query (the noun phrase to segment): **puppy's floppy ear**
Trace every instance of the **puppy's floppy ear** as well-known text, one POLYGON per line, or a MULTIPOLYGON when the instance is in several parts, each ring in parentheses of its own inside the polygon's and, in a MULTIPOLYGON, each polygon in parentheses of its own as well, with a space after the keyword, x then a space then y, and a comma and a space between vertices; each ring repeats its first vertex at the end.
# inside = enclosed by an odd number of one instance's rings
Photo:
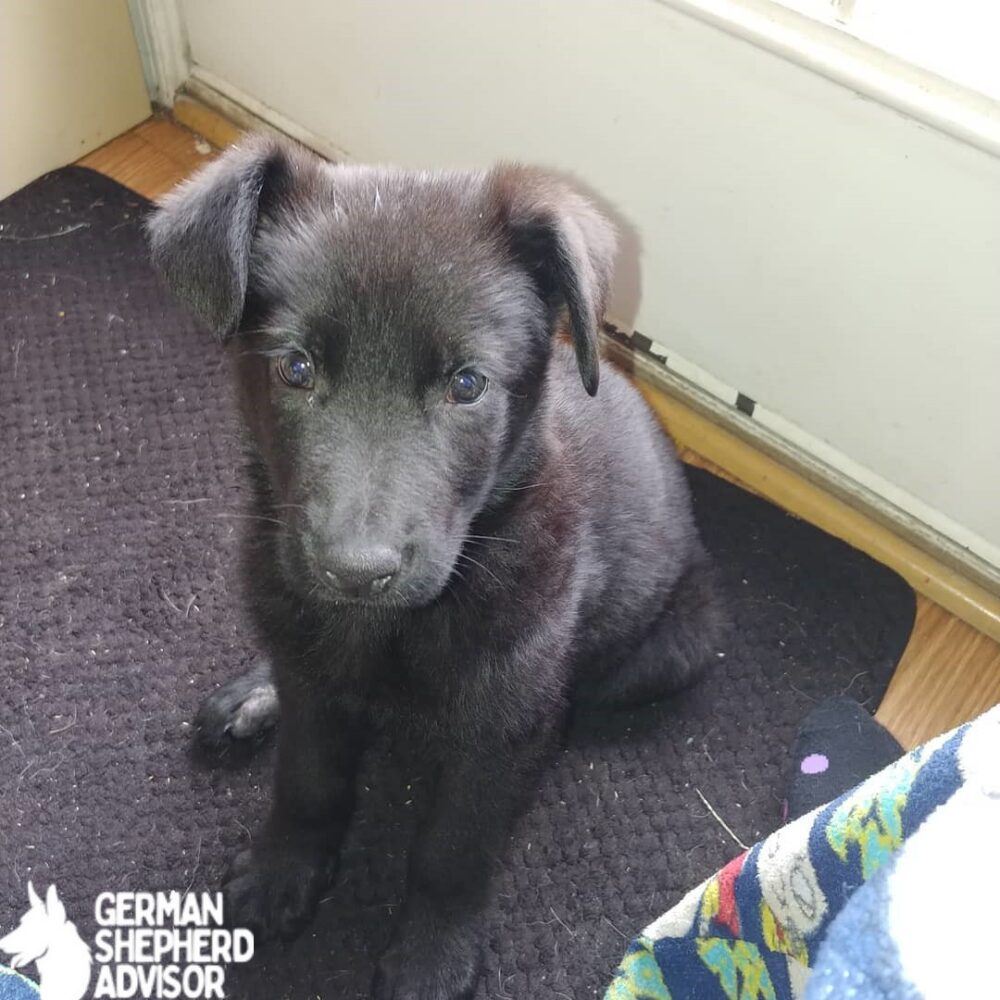
POLYGON ((557 176, 538 169, 503 163, 488 174, 487 185, 494 218, 513 255, 529 271, 548 309, 566 309, 581 378, 589 395, 596 395, 599 381, 599 334, 610 284, 616 247, 616 235, 611 223, 600 214, 594 205, 557 176))
POLYGON ((266 207, 287 196, 296 177, 309 164, 309 155, 286 143, 264 136, 255 136, 232 148, 160 200, 146 227, 153 261, 171 291, 223 338, 235 331, 241 320, 249 277, 251 248, 260 216, 266 207))

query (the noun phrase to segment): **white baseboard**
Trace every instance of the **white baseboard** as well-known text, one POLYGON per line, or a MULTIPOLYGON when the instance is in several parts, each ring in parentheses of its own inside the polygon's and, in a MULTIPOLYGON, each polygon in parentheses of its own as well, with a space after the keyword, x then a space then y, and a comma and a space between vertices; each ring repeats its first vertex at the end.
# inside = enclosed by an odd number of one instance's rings
POLYGON ((193 65, 182 90, 215 110, 243 129, 255 131, 272 132, 290 137, 334 162, 344 162, 352 159, 347 153, 328 140, 294 122, 279 112, 202 67, 193 65))
POLYGON ((615 334, 607 338, 612 353, 640 378, 695 410, 796 472, 996 595, 1000 595, 1000 550, 915 498, 754 401, 751 416, 737 407, 738 392, 654 341, 641 348, 622 344, 633 336, 612 323, 615 334))

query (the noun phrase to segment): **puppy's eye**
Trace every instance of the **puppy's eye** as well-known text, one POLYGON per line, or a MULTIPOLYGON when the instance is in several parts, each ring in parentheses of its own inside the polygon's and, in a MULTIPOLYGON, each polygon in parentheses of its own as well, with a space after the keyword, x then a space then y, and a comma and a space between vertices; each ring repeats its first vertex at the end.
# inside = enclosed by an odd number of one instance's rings
POLYGON ((299 389, 309 389, 313 387, 314 381, 314 371, 311 359, 305 353, 294 351, 279 356, 276 365, 279 376, 288 386, 299 389))
POLYGON ((466 405, 477 402, 485 393, 489 385, 489 381, 486 375, 472 368, 464 368, 452 375, 446 397, 449 402, 466 405))

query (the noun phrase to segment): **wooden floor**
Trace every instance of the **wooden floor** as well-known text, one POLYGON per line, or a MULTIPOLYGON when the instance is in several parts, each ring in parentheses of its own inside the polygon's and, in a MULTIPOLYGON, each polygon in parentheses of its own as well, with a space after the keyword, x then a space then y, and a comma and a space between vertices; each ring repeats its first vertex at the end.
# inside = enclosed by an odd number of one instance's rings
MULTIPOLYGON (((1000 701, 1000 645, 918 593, 916 624, 909 644, 877 716, 907 748, 969 720, 1000 701)), ((175 111, 187 128, 166 117, 154 117, 82 159, 79 163, 104 173, 149 198, 157 198, 214 156, 218 147, 230 143, 240 134, 237 128, 194 102, 186 102, 175 111)), ((766 489, 767 475, 752 475, 752 470, 770 461, 739 439, 711 450, 716 462, 707 461, 698 451, 698 433, 687 428, 683 434, 666 419, 686 461, 707 467, 782 504, 792 512, 807 517, 816 509, 815 487, 802 481, 800 496, 809 495, 809 502, 797 500, 794 476, 785 475, 785 488, 779 496, 766 489), (728 471, 727 466, 744 472, 740 479, 728 471)), ((849 530, 840 535, 851 542, 849 530)))

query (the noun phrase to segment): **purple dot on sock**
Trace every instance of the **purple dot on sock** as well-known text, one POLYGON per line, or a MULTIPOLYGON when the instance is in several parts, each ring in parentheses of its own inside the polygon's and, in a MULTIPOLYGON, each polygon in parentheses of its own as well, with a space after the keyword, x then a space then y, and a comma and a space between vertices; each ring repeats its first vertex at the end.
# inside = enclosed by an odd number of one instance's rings
POLYGON ((829 766, 829 760, 824 754, 814 753, 805 757, 802 761, 800 767, 802 773, 809 775, 819 774, 825 772, 829 766))

